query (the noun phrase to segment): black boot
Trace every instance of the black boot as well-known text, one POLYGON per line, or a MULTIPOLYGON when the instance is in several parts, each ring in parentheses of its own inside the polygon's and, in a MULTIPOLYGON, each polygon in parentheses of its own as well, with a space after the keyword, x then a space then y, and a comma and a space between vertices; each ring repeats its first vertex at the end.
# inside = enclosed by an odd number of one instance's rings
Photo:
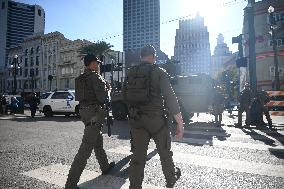
POLYGON ((104 171, 102 171, 102 175, 104 175, 109 174, 111 170, 115 167, 115 162, 111 162, 109 165, 108 169, 104 171))
POLYGON ((167 182, 166 187, 169 188, 173 188, 176 182, 180 177, 181 176, 181 172, 179 168, 177 167, 176 166, 175 176, 175 180, 172 182, 167 182))

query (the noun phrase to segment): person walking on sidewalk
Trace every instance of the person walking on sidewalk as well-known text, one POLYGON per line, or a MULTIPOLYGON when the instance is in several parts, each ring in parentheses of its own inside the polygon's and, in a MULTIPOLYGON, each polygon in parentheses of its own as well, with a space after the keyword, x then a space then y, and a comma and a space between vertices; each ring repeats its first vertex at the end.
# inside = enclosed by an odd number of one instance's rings
POLYGON ((175 166, 172 158, 173 154, 171 150, 171 141, 170 132, 168 126, 168 119, 173 116, 177 122, 176 135, 177 139, 181 139, 184 133, 183 122, 176 96, 171 86, 168 75, 165 70, 155 65, 156 57, 156 52, 154 46, 148 45, 141 49, 141 60, 140 64, 129 69, 123 90, 125 100, 128 104, 129 108, 129 122, 132 139, 132 154, 130 163, 129 172, 130 189, 142 189, 142 184, 144 176, 144 169, 147 157, 147 151, 150 140, 152 137, 156 144, 157 150, 159 154, 163 172, 166 182, 166 187, 173 188, 176 182, 181 177, 181 172, 179 168, 175 166), (164 111, 165 109, 169 110, 170 115, 166 116, 164 111))
POLYGON ((103 175, 108 174, 116 164, 113 162, 109 163, 107 157, 105 150, 103 148, 103 139, 101 131, 102 125, 104 121, 107 114, 106 113, 105 103, 107 103, 108 93, 108 89, 106 81, 99 75, 100 67, 100 61, 95 55, 89 54, 84 57, 84 63, 86 67, 84 73, 79 76, 75 79, 75 99, 79 101, 80 107, 80 115, 81 119, 85 125, 84 133, 83 137, 82 142, 73 162, 71 166, 65 186, 65 189, 75 189, 79 188, 77 184, 89 158, 93 149, 103 175))
POLYGON ((17 111, 19 106, 19 102, 15 96, 14 96, 12 97, 11 98, 11 109, 10 114, 15 114, 17 111))
POLYGON ((36 93, 32 93, 30 99, 30 101, 29 106, 30 104, 31 117, 34 118, 38 104, 39 104, 39 100, 36 95, 36 93))
POLYGON ((0 98, 1 104, 0 102, 1 106, 2 114, 5 115, 6 113, 6 107, 7 103, 6 99, 4 95, 1 95, 0 98))

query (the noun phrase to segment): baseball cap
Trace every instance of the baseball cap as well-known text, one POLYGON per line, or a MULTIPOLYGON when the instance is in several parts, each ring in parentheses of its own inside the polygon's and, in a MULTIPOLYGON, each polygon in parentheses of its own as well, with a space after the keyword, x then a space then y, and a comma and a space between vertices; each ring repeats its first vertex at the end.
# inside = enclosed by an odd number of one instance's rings
POLYGON ((155 56, 156 55, 156 51, 154 47, 151 45, 148 45, 144 46, 141 50, 141 55, 140 53, 141 57, 149 56, 150 55, 154 55, 155 56))
POLYGON ((84 61, 84 65, 87 66, 93 61, 95 61, 100 64, 101 62, 97 56, 93 54, 87 54, 86 56, 85 54, 84 61))

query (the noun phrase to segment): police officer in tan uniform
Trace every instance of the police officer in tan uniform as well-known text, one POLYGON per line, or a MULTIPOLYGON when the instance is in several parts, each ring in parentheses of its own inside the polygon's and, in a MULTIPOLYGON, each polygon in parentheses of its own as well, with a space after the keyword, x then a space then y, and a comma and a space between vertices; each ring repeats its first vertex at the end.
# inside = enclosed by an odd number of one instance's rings
POLYGON ((253 97, 252 91, 251 91, 249 83, 246 83, 245 85, 245 89, 241 92, 239 102, 240 102, 240 106, 238 110, 238 121, 237 126, 242 126, 242 113, 245 112, 246 112, 246 119, 245 123, 247 126, 250 125, 250 115, 249 111, 251 102, 253 97))
POLYGON ((166 121, 163 117, 163 109, 168 108, 171 117, 172 115, 177 123, 176 134, 176 139, 182 139, 184 131, 183 126, 183 122, 176 96, 171 86, 168 75, 164 69, 154 65, 156 58, 156 52, 153 46, 147 45, 141 49, 141 70, 144 67, 153 67, 151 74, 150 93, 151 94, 150 103, 140 106, 130 107, 129 112, 129 123, 131 131, 133 147, 129 171, 130 189, 141 189, 144 176, 144 169, 147 157, 147 150, 150 139, 152 138, 156 144, 157 150, 159 154, 163 173, 165 177, 167 187, 172 188, 181 175, 180 169, 175 166, 172 158, 173 154, 171 150, 171 141, 170 132, 166 121))
POLYGON ((265 115, 268 123, 269 128, 272 129, 272 120, 269 113, 268 108, 264 105, 267 104, 270 100, 269 95, 264 91, 260 91, 256 94, 255 98, 253 98, 250 109, 250 125, 255 125, 258 127, 265 127, 266 125, 266 124, 263 120, 263 115, 265 115))
POLYGON ((108 162, 107 156, 103 147, 103 139, 101 129, 103 123, 106 115, 106 111, 104 107, 108 96, 108 89, 105 81, 99 74, 100 62, 98 58, 94 55, 89 54, 84 57, 84 63, 86 67, 84 73, 75 79, 75 98, 79 101, 80 107, 80 115, 81 119, 85 125, 84 133, 81 145, 75 158, 71 166, 66 184, 64 189, 78 189, 77 184, 84 169, 86 165, 87 161, 91 154, 92 150, 94 150, 96 158, 97 158, 102 174, 108 174, 113 167, 115 166, 115 162, 109 163, 108 162))

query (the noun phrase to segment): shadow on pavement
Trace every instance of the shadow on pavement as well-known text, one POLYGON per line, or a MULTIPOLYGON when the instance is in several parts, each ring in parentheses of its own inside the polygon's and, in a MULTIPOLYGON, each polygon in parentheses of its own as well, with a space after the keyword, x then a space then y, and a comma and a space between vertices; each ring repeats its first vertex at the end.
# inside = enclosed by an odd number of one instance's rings
MULTIPOLYGON (((116 163, 115 167, 111 171, 109 175, 101 176, 97 177, 94 179, 83 183, 78 186, 81 188, 93 188, 98 184, 102 182, 102 180, 107 179, 112 182, 116 184, 115 187, 116 188, 120 188, 125 184, 126 180, 129 176, 128 172, 129 166, 128 167, 124 167, 130 162, 131 158, 131 155, 128 155, 116 163)), ((155 149, 147 155, 147 161, 148 161, 157 154, 157 150, 155 149)))
POLYGON ((278 130, 273 131, 275 132, 271 132, 271 130, 261 130, 269 136, 272 137, 276 140, 279 141, 283 146, 284 144, 284 135, 276 131, 278 130))
POLYGON ((225 141, 228 137, 232 136, 226 132, 222 127, 222 125, 211 122, 196 122, 194 123, 190 123, 185 129, 184 139, 180 142, 186 143, 192 145, 200 146, 207 145, 213 145, 213 140, 225 141))
POLYGON ((284 159, 284 151, 282 150, 279 151, 274 149, 269 149, 270 154, 271 154, 280 159, 284 159))
POLYGON ((36 116, 33 118, 29 116, 23 115, 24 116, 20 116, 16 115, 18 116, 14 116, 8 119, 12 121, 23 122, 34 122, 47 121, 64 122, 71 122, 69 121, 75 122, 80 121, 79 117, 75 116, 54 116, 50 117, 36 116))
MULTIPOLYGON (((254 131, 253 128, 245 127, 247 128, 241 128, 242 131, 248 135, 250 135, 252 139, 260 141, 266 144, 266 145, 273 146, 273 147, 278 146, 275 143, 275 141, 271 139, 266 136, 261 134, 254 131)), ((260 130, 263 131, 265 130, 260 130)))

